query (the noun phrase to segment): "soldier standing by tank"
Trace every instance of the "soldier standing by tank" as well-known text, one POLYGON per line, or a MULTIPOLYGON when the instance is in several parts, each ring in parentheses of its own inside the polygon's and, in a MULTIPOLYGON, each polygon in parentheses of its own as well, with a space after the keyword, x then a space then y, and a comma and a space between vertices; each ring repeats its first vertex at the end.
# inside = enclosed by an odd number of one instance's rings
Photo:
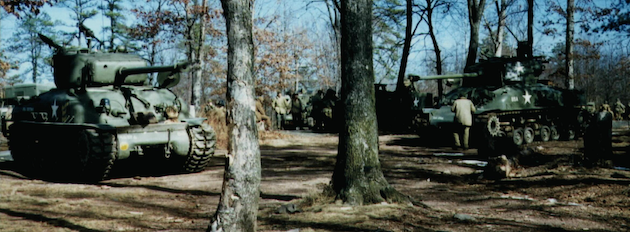
POLYGON ((600 108, 599 112, 593 114, 586 128, 584 139, 584 159, 583 161, 585 166, 590 167, 597 165, 598 163, 602 166, 607 167, 612 167, 612 128, 613 114, 610 112, 610 108, 607 104, 603 104, 600 108))
POLYGON ((623 117, 625 113, 625 105, 621 102, 619 98, 617 98, 617 100, 615 104, 615 119, 618 120, 623 120, 623 117))
POLYGON ((258 97, 255 103, 256 105, 256 113, 255 111, 256 116, 256 120, 257 122, 264 121, 266 128, 264 129, 269 130, 271 130, 272 129, 271 118, 267 116, 263 105, 264 98, 265 97, 262 96, 258 97))
POLYGON ((284 119, 285 115, 288 114, 291 106, 291 102, 289 98, 284 96, 283 96, 281 92, 278 92, 276 99, 272 102, 272 106, 276 114, 276 120, 275 124, 276 128, 280 130, 284 129, 284 119))
POLYGON ((296 130, 299 130, 303 123, 303 119, 302 114, 303 106, 302 102, 297 93, 292 94, 291 105, 291 112, 294 124, 296 130))
POLYGON ((474 105, 463 93, 459 99, 455 100, 451 109, 455 114, 454 120, 456 123, 454 134, 455 147, 462 148, 462 143, 460 143, 460 139, 463 133, 462 141, 464 150, 469 148, 469 132, 472 125, 472 115, 476 110, 474 105))

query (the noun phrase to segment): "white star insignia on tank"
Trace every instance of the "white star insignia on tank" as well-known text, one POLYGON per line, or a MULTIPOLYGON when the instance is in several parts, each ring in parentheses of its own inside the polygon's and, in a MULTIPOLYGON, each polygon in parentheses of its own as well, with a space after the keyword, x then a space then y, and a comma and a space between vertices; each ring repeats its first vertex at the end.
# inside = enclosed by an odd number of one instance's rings
POLYGON ((56 100, 53 101, 55 102, 51 105, 52 111, 52 116, 53 118, 57 118, 57 109, 60 107, 56 104, 56 100))
POLYGON ((531 99, 532 95, 531 95, 526 91, 525 90, 525 95, 523 95, 524 101, 526 103, 530 103, 531 105, 531 99))

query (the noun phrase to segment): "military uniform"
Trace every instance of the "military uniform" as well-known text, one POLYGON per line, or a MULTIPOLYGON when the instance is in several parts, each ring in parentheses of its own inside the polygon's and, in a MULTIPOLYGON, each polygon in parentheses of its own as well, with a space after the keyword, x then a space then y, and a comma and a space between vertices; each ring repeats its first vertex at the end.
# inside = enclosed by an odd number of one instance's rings
POLYGON ((286 96, 281 96, 283 95, 279 92, 276 98, 272 103, 272 106, 276 114, 276 120, 275 125, 277 129, 283 129, 284 123, 284 116, 289 113, 289 112, 291 108, 291 102, 290 98, 286 96))
POLYGON ((293 120, 294 126, 298 129, 302 126, 303 122, 302 112, 303 108, 303 105, 301 100, 298 96, 298 94, 293 94, 291 105, 291 112, 293 120))
POLYGON ((469 100, 464 97, 460 97, 462 98, 456 100, 451 108, 452 112, 455 112, 455 116, 454 120, 456 124, 454 133, 455 147, 462 147, 460 140, 461 134, 463 134, 463 148, 468 150, 469 146, 469 132, 472 125, 472 115, 476 110, 474 104, 469 100))

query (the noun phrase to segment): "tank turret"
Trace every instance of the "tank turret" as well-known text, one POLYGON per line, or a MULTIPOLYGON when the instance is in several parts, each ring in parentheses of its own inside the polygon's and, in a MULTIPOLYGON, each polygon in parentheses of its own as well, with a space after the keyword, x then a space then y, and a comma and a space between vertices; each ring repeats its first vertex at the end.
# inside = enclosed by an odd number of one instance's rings
POLYGON ((12 120, 5 125, 12 125, 4 133, 9 139, 9 146, 15 161, 25 167, 26 174, 39 178, 62 178, 66 180, 97 181, 107 177, 115 161, 135 157, 151 157, 171 160, 165 163, 174 164, 179 171, 196 172, 203 170, 209 163, 214 153, 215 141, 215 134, 212 128, 203 122, 207 118, 196 118, 191 115, 186 103, 168 88, 178 84, 179 74, 190 64, 186 63, 162 66, 148 66, 147 61, 137 55, 125 52, 123 48, 110 52, 79 48, 62 47, 46 36, 40 35, 41 39, 56 50, 53 58, 54 76, 56 88, 41 94, 14 108, 12 112, 12 120), (149 73, 157 73, 157 86, 149 82, 149 73))

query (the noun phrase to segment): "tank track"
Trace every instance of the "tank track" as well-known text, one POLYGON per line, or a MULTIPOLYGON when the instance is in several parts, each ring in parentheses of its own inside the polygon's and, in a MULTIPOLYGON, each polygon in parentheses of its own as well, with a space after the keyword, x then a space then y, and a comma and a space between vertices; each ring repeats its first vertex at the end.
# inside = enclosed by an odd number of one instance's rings
POLYGON ((13 158, 25 175, 48 180, 61 181, 97 182, 106 178, 113 166, 117 152, 117 144, 115 135, 109 132, 92 129, 67 129, 63 134, 50 128, 45 129, 28 126, 13 127, 9 140, 9 144, 13 158))
POLYGON ((117 142, 114 134, 107 132, 94 130, 94 129, 79 130, 79 137, 77 146, 84 148, 79 150, 78 154, 80 158, 81 175, 79 180, 88 181, 99 181, 105 179, 110 172, 116 159, 117 149, 117 142))
POLYGON ((209 165, 210 161, 214 154, 216 145, 216 136, 215 132, 211 126, 205 124, 201 124, 203 125, 189 127, 188 132, 190 139, 190 149, 188 155, 185 159, 183 166, 183 170, 187 172, 198 172, 202 171, 209 165))
POLYGON ((565 109, 543 110, 512 111, 498 112, 477 115, 475 120, 478 125, 485 125, 482 129, 487 131, 491 135, 495 137, 510 137, 516 146, 537 141, 543 141, 558 140, 562 138, 570 140, 577 138, 582 131, 581 124, 578 118, 580 110, 576 108, 563 108, 565 109))

